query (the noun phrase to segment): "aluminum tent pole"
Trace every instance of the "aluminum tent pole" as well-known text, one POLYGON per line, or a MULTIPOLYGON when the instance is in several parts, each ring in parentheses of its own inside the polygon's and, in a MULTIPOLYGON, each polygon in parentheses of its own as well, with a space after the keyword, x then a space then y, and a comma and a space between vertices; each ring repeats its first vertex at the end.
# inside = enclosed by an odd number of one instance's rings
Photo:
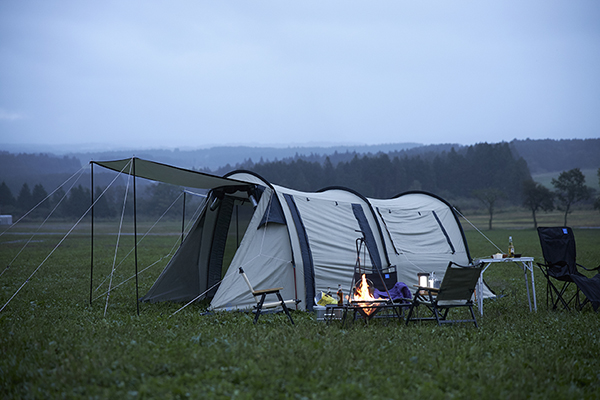
POLYGON ((93 165, 94 165, 93 161, 90 161, 91 188, 91 228, 90 251, 90 297, 89 302, 90 306, 92 305, 93 283, 93 277, 94 255, 94 184, 93 165))
POLYGON ((134 156, 133 161, 133 191, 134 197, 133 202, 134 224, 134 241, 135 263, 136 291, 135 293, 136 297, 136 301, 137 315, 139 316, 140 312, 139 307, 139 297, 138 274, 138 257, 137 234, 137 209, 136 186, 136 171, 135 167, 136 163, 136 159, 134 156))
POLYGON ((181 244, 183 244, 184 237, 185 223, 186 202, 186 193, 184 189, 183 198, 183 205, 182 218, 181 237, 181 244))

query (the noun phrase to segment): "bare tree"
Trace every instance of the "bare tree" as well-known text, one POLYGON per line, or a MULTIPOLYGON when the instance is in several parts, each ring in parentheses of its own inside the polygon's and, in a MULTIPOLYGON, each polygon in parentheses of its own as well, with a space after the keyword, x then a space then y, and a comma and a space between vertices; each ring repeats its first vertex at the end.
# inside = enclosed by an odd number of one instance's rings
POLYGON ((552 178, 552 184, 555 188, 556 197, 558 201, 558 209, 564 211, 564 226, 567 226, 567 215, 572 212, 571 206, 577 202, 588 199, 591 195, 591 188, 585 185, 585 177, 579 168, 575 168, 568 171, 562 171, 557 179, 552 178))
POLYGON ((554 204, 553 199, 554 195, 551 190, 532 180, 527 180, 523 182, 523 205, 531 210, 534 224, 534 229, 537 229, 537 223, 536 214, 538 210, 551 211, 554 209, 554 204))
POLYGON ((478 189, 473 191, 472 194, 485 205, 488 211, 489 215, 489 219, 488 226, 489 230, 492 230, 492 226, 493 216, 495 209, 497 201, 506 197, 505 193, 499 189, 495 188, 486 188, 484 189, 478 189))

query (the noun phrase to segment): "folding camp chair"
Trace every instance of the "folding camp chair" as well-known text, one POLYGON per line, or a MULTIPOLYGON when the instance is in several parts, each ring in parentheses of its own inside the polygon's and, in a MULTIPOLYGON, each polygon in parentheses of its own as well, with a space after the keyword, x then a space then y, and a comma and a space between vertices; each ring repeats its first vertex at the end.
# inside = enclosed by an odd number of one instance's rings
POLYGON ((406 319, 406 325, 411 321, 420 321, 433 320, 437 321, 438 325, 453 323, 473 322, 477 328, 478 327, 473 308, 473 295, 484 264, 480 263, 474 266, 462 266, 450 261, 447 268, 439 289, 419 286, 413 300, 406 319), (450 308, 468 307, 472 319, 452 320, 448 319, 448 315, 450 308), (419 317, 415 316, 417 309, 422 303, 431 313, 432 317, 419 317))
POLYGON ((255 290, 251 284, 243 269, 240 266, 239 272, 243 277, 257 303, 255 307, 255 314, 254 323, 257 322, 263 310, 275 308, 281 306, 291 322, 294 326, 294 322, 289 312, 287 305, 297 305, 301 300, 288 300, 284 301, 281 295, 280 291, 283 290, 283 287, 255 290), (275 302, 265 303, 266 296, 270 294, 275 294, 279 301, 275 302))
POLYGON ((551 302, 553 310, 557 308, 560 303, 566 310, 570 310, 570 305, 574 303, 575 309, 581 310, 589 301, 596 312, 600 305, 600 272, 591 279, 581 273, 576 267, 580 267, 588 271, 599 270, 600 266, 589 270, 576 262, 576 247, 573 233, 571 227, 538 227, 538 234, 545 263, 537 263, 547 280, 547 307, 551 302), (573 282, 576 287, 575 293, 568 297, 567 289, 573 282), (586 299, 580 299, 580 292, 584 295, 586 299), (562 282, 562 286, 559 282, 554 283, 553 280, 562 282))

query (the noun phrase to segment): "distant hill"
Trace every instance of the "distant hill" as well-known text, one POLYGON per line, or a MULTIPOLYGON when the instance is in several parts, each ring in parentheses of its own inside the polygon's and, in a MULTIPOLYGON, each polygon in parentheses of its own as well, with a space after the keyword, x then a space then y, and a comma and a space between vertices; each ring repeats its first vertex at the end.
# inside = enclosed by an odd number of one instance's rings
POLYGON ((596 169, 600 167, 600 139, 543 140, 513 140, 510 144, 513 149, 519 155, 525 159, 532 174, 538 174, 564 171, 575 168, 586 169, 596 169))
POLYGON ((23 183, 27 183, 31 187, 39 183, 43 184, 45 188, 52 190, 60 185, 74 173, 81 169, 81 163, 77 158, 65 156, 60 157, 50 154, 14 154, 4 151, 0 151, 0 183, 4 181, 16 196, 23 183))
POLYGON ((136 151, 132 150, 74 153, 67 154, 78 159, 84 164, 92 160, 104 160, 128 158, 134 156, 181 167, 202 170, 215 171, 227 165, 234 166, 250 160, 254 163, 272 161, 296 157, 307 158, 325 156, 336 153, 344 154, 346 153, 359 154, 398 151, 423 147, 420 143, 398 143, 394 144, 372 145, 341 146, 321 147, 317 146, 309 147, 261 147, 239 146, 224 146, 190 150, 168 150, 160 149, 136 151))
MULTIPOLYGON (((348 161, 356 155, 386 153, 391 157, 412 157, 418 155, 424 157, 432 157, 436 154, 454 149, 458 152, 467 147, 453 143, 430 145, 423 145, 416 143, 398 143, 394 144, 317 147, 275 147, 225 146, 191 150, 132 150, 74 153, 69 153, 67 156, 77 158, 83 164, 93 160, 120 159, 135 156, 182 167, 208 171, 222 171, 240 166, 249 161, 256 163, 299 159, 324 162, 327 156, 334 165, 338 162, 348 161)), ((516 155, 524 158, 532 174, 564 171, 577 167, 583 169, 596 169, 600 167, 600 139, 538 140, 511 140, 510 145, 516 155)))

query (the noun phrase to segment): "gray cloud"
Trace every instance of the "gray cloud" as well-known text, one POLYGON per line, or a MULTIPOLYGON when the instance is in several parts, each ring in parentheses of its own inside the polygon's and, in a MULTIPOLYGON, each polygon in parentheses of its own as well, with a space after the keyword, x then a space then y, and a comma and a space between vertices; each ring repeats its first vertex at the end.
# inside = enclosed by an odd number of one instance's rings
POLYGON ((0 108, 0 120, 9 121, 13 121, 20 120, 25 118, 25 116, 23 113, 7 110, 0 108))
POLYGON ((157 145, 174 147, 224 143, 295 143, 323 141, 378 143, 407 141, 468 143, 526 138, 599 137, 600 79, 596 71, 600 60, 600 4, 595 1, 507 1, 497 4, 468 1, 397 2, 331 1, 284 2, 276 1, 242 2, 183 1, 172 4, 157 1, 99 2, 0 2, 0 105, 6 110, 18 110, 35 118, 0 118, 0 142, 110 143, 157 145))

